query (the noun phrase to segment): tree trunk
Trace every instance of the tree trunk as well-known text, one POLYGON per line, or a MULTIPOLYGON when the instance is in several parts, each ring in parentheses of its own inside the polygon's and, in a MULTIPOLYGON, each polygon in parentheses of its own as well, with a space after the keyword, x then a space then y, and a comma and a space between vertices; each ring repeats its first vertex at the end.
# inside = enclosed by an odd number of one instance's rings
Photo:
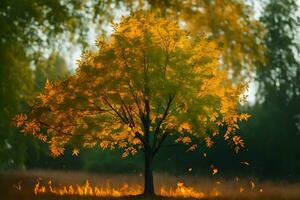
POLYGON ((151 151, 148 149, 145 150, 145 155, 144 178, 144 191, 143 195, 147 196, 151 196, 155 195, 154 190, 153 179, 152 162, 152 158, 151 151))

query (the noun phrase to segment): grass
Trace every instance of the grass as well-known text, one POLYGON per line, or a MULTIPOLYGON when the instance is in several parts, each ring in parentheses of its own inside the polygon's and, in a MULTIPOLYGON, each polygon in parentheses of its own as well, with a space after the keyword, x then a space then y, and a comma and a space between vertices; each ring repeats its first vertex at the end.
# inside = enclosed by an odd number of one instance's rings
MULTIPOLYGON (((143 177, 139 174, 97 174, 81 172, 42 171, 37 170, 33 171, 12 171, 0 172, 0 199, 3 200, 64 200, 119 200, 167 200, 171 199, 180 200, 191 200, 194 198, 179 198, 158 196, 154 197, 129 196, 119 197, 104 197, 82 196, 68 195, 70 196, 60 196, 48 193, 35 195, 34 192, 34 185, 39 177, 43 179, 46 186, 47 180, 52 180, 54 186, 73 184, 79 184, 83 185, 87 179, 90 181, 93 186, 102 186, 108 183, 116 188, 125 183, 129 183, 129 186, 136 185, 142 185, 143 181, 143 177)), ((195 190, 204 192, 205 194, 209 194, 216 189, 221 195, 218 197, 211 197, 205 199, 218 200, 300 200, 300 183, 272 182, 258 182, 252 179, 234 180, 236 179, 219 179, 215 177, 181 176, 173 176, 166 174, 155 174, 155 181, 156 191, 159 191, 161 187, 169 188, 171 187, 176 188, 176 183, 179 181, 184 181, 185 185, 192 186, 195 190), (254 188, 251 182, 252 180, 255 185, 254 188), (263 188, 263 192, 258 191, 263 188), (241 193, 241 187, 243 190, 241 193)))

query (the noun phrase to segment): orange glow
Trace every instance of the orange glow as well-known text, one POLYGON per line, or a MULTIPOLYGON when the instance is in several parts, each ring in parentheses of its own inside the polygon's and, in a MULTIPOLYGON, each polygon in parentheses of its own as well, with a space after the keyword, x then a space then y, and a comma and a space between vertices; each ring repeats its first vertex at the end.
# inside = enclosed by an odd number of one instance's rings
MULTIPOLYGON (((114 185, 110 183, 110 179, 105 179, 108 181, 103 184, 95 186, 88 180, 81 184, 63 184, 53 183, 52 180, 46 181, 39 177, 33 187, 33 191, 35 195, 46 194, 52 194, 60 196, 69 195, 87 196, 106 197, 113 197, 132 196, 142 194, 144 189, 142 184, 134 183, 129 183, 125 182, 122 184, 118 183, 114 185)), ((260 184, 258 185, 252 180, 247 183, 243 184, 232 184, 218 180, 209 185, 209 187, 201 186, 201 189, 199 189, 199 185, 192 186, 188 186, 182 181, 178 181, 175 187, 173 186, 168 186, 159 184, 160 186, 155 188, 156 195, 167 197, 182 198, 192 198, 199 199, 203 198, 222 197, 228 197, 233 195, 240 195, 244 196, 255 195, 255 196, 265 191, 260 184)), ((25 188, 21 186, 22 181, 20 181, 12 185, 13 188, 18 191, 24 190, 25 188)))
MULTIPOLYGON (((135 195, 141 194, 143 191, 143 187, 139 185, 135 185, 128 187, 130 186, 126 183, 121 186, 117 188, 107 184, 104 186, 99 187, 91 185, 89 180, 86 180, 85 184, 81 185, 75 184, 77 185, 65 185, 57 187, 52 185, 52 180, 48 181, 48 185, 42 185, 39 178, 35 184, 34 191, 35 195, 43 193, 50 193, 62 196, 63 195, 69 195, 92 196, 99 196, 97 197, 106 196, 118 197, 122 196, 135 195)), ((208 194, 204 194, 203 192, 199 191, 192 187, 185 186, 185 185, 181 180, 177 184, 176 188, 169 187, 171 188, 162 187, 157 191, 158 195, 170 197, 183 197, 187 198, 191 197, 196 198, 200 198, 212 196, 219 196, 220 192, 215 188, 208 194)))
POLYGON ((111 186, 108 184, 104 187, 100 187, 92 186, 89 181, 87 179, 84 185, 67 185, 58 187, 54 187, 51 180, 49 181, 48 182, 48 186, 43 186, 39 180, 38 179, 35 185, 34 192, 36 195, 42 193, 50 193, 58 195, 70 195, 91 196, 108 196, 117 197, 131 195, 137 195, 141 193, 142 193, 143 189, 140 185, 136 185, 130 188, 128 184, 124 184, 119 188, 115 188, 111 186))
POLYGON ((196 191, 193 187, 189 187, 185 186, 183 182, 181 181, 177 183, 177 185, 176 189, 173 189, 172 187, 168 189, 165 189, 163 186, 160 190, 160 194, 161 196, 176 197, 183 197, 187 198, 190 197, 197 198, 201 198, 205 197, 205 194, 202 192, 196 191))

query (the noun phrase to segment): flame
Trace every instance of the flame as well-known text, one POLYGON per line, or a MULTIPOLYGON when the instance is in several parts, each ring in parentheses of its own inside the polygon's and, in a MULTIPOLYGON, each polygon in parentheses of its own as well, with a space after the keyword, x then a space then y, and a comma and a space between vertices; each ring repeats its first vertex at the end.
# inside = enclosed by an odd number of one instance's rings
MULTIPOLYGON (((52 185, 52 180, 48 181, 48 186, 42 185, 41 183, 41 179, 38 179, 35 185, 34 190, 35 195, 43 193, 50 193, 55 194, 60 196, 67 195, 93 196, 103 197, 104 196, 118 197, 122 196, 137 195, 143 193, 143 187, 139 185, 130 186, 126 183, 121 186, 122 187, 117 188, 113 187, 109 184, 106 184, 103 188, 103 186, 99 187, 91 185, 89 180, 86 180, 85 184, 81 185, 67 185, 56 187, 52 185)), ((169 197, 202 198, 206 196, 203 192, 198 191, 192 187, 185 186, 184 182, 179 181, 176 188, 171 187, 168 189, 162 186, 159 191, 159 195, 169 197)), ((207 196, 219 196, 221 193, 214 188, 212 192, 207 196)))
POLYGON ((174 197, 183 197, 187 198, 190 197, 197 198, 201 198, 205 197, 205 194, 203 192, 199 192, 197 191, 192 187, 188 187, 184 185, 184 182, 180 181, 177 184, 177 188, 175 190, 171 188, 169 190, 162 187, 160 190, 160 194, 161 196, 174 197))
MULTIPOLYGON (((103 197, 114 197, 131 196, 138 195, 143 193, 143 186, 139 184, 127 184, 129 183, 120 184, 116 187, 111 186, 109 178, 106 183, 99 186, 93 186, 88 179, 84 184, 71 184, 65 185, 59 184, 53 184, 51 180, 47 181, 41 179, 43 178, 38 178, 36 183, 34 186, 33 191, 35 195, 43 194, 54 194, 59 196, 68 195, 90 196, 103 197)), ((237 195, 247 196, 250 195, 257 195, 261 193, 266 193, 265 189, 261 187, 261 185, 256 183, 251 179, 246 182, 241 180, 236 176, 232 185, 234 190, 228 191, 227 182, 216 180, 211 187, 202 187, 202 191, 196 189, 199 185, 195 188, 195 187, 188 186, 182 181, 178 181, 176 187, 169 187, 163 186, 156 188, 156 194, 162 196, 167 197, 182 198, 192 198, 196 199, 207 198, 211 198, 220 196, 225 197, 232 195, 232 191, 237 195)), ((12 185, 12 187, 18 191, 24 190, 24 187, 20 184, 22 184, 22 180, 12 185)), ((139 174, 140 177, 143 174, 139 174)))
POLYGON ((38 179, 36 185, 35 183, 34 191, 35 195, 39 194, 40 193, 50 193, 62 196, 65 195, 70 195, 91 196, 96 196, 100 197, 104 196, 121 197, 119 196, 137 195, 143 192, 142 187, 137 185, 133 187, 129 187, 129 185, 127 184, 123 184, 120 188, 116 188, 112 187, 108 184, 104 187, 99 187, 93 186, 91 185, 89 180, 86 180, 85 184, 83 185, 72 185, 56 187, 52 186, 52 180, 48 181, 48 187, 41 185, 40 179, 38 179))
MULTIPOLYGON (((142 186, 138 184, 130 185, 126 183, 117 187, 112 187, 107 181, 106 185, 96 186, 92 186, 89 180, 88 180, 82 185, 77 184, 73 185, 61 185, 57 186, 53 185, 51 180, 48 181, 48 184, 40 178, 38 178, 36 183, 34 186, 34 194, 36 195, 46 193, 54 194, 59 196, 68 195, 90 196, 105 197, 116 197, 136 195, 142 194, 143 190, 142 186)), ((218 189, 221 184, 221 181, 215 181, 216 186, 209 190, 205 190, 205 193, 194 188, 195 187, 186 186, 183 181, 178 181, 176 187, 162 187, 157 189, 157 194, 161 196, 169 197, 198 198, 196 199, 215 197, 221 196, 226 196, 226 192, 221 194, 220 190, 218 189)), ((260 187, 255 191, 256 185, 254 181, 250 181, 251 185, 251 189, 240 184, 238 190, 240 194, 246 194, 250 191, 262 193, 264 188, 260 187)), ((13 187, 18 190, 21 190, 21 180, 18 184, 14 184, 13 187)), ((235 181, 240 181, 237 177, 235 181)))

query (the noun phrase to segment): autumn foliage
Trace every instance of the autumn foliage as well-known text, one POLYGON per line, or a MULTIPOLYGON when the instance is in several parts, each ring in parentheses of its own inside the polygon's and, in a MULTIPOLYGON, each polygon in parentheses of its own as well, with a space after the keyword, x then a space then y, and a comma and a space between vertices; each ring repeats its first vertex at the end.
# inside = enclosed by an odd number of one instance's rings
POLYGON ((169 19, 162 18, 155 14, 151 14, 140 11, 123 19, 119 24, 113 24, 114 32, 110 38, 99 37, 96 43, 98 48, 97 52, 85 51, 78 62, 78 66, 75 74, 64 80, 60 80, 54 83, 47 82, 44 89, 36 99, 30 103, 31 113, 17 115, 14 119, 16 125, 24 134, 31 134, 48 143, 53 156, 58 156, 64 154, 65 144, 73 145, 73 153, 77 156, 80 147, 99 147, 103 149, 108 149, 120 148, 124 150, 123 156, 136 153, 141 150, 148 153, 152 159, 168 136, 172 135, 177 138, 174 142, 188 144, 189 150, 193 150, 203 142, 210 148, 213 144, 213 137, 222 134, 225 140, 233 147, 236 152, 244 145, 243 141, 237 133, 239 121, 248 119, 249 115, 237 113, 237 107, 246 87, 243 83, 233 83, 228 77, 228 71, 222 65, 222 50, 213 40, 209 40, 204 34, 199 35, 196 39, 189 36, 187 32, 179 28, 178 24, 169 19))

